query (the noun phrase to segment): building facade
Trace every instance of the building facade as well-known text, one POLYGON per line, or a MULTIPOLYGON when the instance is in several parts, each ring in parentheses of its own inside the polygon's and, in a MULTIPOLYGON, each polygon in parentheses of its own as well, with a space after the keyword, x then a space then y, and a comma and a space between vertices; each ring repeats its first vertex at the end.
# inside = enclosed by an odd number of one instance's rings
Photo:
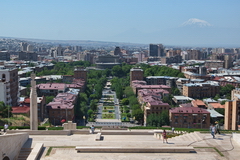
POLYGON ((17 106, 18 102, 19 94, 18 87, 19 89, 18 78, 18 69, 16 68, 8 68, 8 69, 3 66, 0 66, 0 86, 1 90, 0 97, 1 101, 7 102, 4 104, 7 104, 11 106, 17 106))
POLYGON ((149 47, 149 57, 160 57, 164 56, 164 52, 163 45, 161 44, 150 44, 149 47))
POLYGON ((182 128, 209 128, 210 124, 210 113, 204 109, 199 108, 195 107, 177 107, 169 110, 169 114, 171 126, 173 127, 182 128))
POLYGON ((204 98, 215 97, 220 91, 220 86, 218 84, 214 83, 198 83, 192 84, 194 83, 187 83, 189 84, 184 84, 183 87, 183 95, 188 97, 201 99, 204 98))
POLYGON ((132 68, 130 71, 130 85, 132 81, 137 80, 141 80, 139 81, 143 80, 144 76, 143 78, 144 74, 143 76, 143 70, 140 68, 132 68))
POLYGON ((229 101, 225 103, 225 107, 224 122, 224 129, 229 130, 238 130, 238 126, 240 123, 240 100, 236 100, 234 101, 229 101))

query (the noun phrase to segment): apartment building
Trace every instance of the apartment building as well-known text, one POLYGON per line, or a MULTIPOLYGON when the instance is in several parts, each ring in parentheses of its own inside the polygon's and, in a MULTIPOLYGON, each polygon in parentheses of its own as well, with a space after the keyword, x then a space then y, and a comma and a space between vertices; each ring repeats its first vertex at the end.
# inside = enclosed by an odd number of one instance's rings
POLYGON ((231 100, 240 100, 240 88, 236 88, 232 90, 231 93, 231 100))
POLYGON ((210 113, 206 110, 201 108, 193 107, 177 107, 169 110, 169 112, 170 122, 172 127, 191 128, 209 128, 210 124, 210 113))
POLYGON ((17 106, 18 102, 19 93, 18 88, 19 87, 18 80, 18 69, 16 68, 7 68, 4 66, 0 66, 0 91, 1 89, 0 96, 0 101, 2 101, 7 105, 13 106, 17 106))
POLYGON ((168 111, 170 107, 171 106, 167 103, 162 102, 161 99, 153 96, 146 96, 142 98, 143 104, 142 108, 144 112, 144 126, 148 125, 147 124, 147 119, 148 115, 153 114, 158 114, 162 113, 162 111, 166 110, 168 111))
POLYGON ((67 84, 61 83, 48 83, 46 84, 38 84, 37 87, 37 92, 38 96, 55 96, 60 93, 63 93, 67 91, 67 84))
POLYGON ((54 100, 46 105, 47 111, 47 115, 48 113, 50 123, 54 125, 60 125, 65 122, 68 121, 74 121, 74 106, 77 100, 77 96, 75 94, 67 93, 60 93, 53 99, 54 100))
POLYGON ((209 82, 201 83, 192 83, 184 84, 183 87, 183 95, 188 97, 201 99, 204 98, 215 97, 215 95, 219 93, 220 89, 220 86, 216 83, 208 81, 209 82))
POLYGON ((132 81, 137 80, 143 80, 144 76, 143 78, 143 70, 140 68, 132 68, 130 71, 130 85, 132 81))
POLYGON ((240 123, 240 100, 235 100, 233 101, 229 101, 225 103, 225 107, 224 124, 224 129, 229 130, 238 130, 238 126, 240 123))

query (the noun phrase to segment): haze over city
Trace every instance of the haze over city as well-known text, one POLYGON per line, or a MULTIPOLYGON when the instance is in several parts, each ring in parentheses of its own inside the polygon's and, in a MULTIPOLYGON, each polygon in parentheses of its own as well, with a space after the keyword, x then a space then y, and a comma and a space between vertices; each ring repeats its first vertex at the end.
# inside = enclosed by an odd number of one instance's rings
POLYGON ((32 1, 28 0, 20 1, 11 1, 1 1, 0 18, 1 22, 0 36, 22 38, 46 39, 51 40, 85 40, 100 41, 119 42, 140 43, 144 44, 155 43, 161 43, 165 45, 205 46, 220 47, 238 47, 240 40, 238 35, 240 34, 240 18, 239 1, 235 0, 226 1, 222 0, 215 0, 209 1, 205 0, 199 1, 185 0, 181 1, 153 0, 147 1, 143 0, 119 1, 108 1, 104 0, 100 1, 81 1, 73 0, 69 1, 55 0, 48 1, 44 0, 40 1, 32 1))

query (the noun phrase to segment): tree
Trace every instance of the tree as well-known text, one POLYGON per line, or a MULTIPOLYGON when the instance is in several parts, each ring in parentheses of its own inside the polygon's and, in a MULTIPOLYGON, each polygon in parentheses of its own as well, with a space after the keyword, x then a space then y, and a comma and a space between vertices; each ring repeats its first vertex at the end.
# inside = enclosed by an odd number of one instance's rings
POLYGON ((8 106, 10 105, 4 105, 6 104, 2 101, 0 101, 0 117, 6 118, 11 117, 12 117, 12 113, 11 110, 12 112, 12 107, 8 106))
POLYGON ((225 86, 220 86, 220 96, 224 96, 224 95, 229 99, 231 99, 231 91, 236 88, 232 85, 228 84, 225 86))
POLYGON ((170 124, 169 119, 168 111, 166 110, 165 109, 162 113, 158 114, 152 114, 148 115, 147 120, 147 126, 160 127, 164 125, 168 125, 170 124))
POLYGON ((46 104, 50 103, 51 102, 52 102, 55 97, 53 96, 46 96, 46 104))
POLYGON ((123 98, 121 102, 122 102, 123 105, 128 105, 129 103, 129 102, 128 98, 123 98))
POLYGON ((97 105, 95 101, 93 100, 91 100, 90 105, 90 109, 93 109, 91 110, 96 111, 97 109, 97 105))
POLYGON ((140 123, 143 122, 143 118, 144 114, 142 110, 139 108, 140 109, 133 110, 132 113, 132 117, 135 117, 135 120, 139 121, 140 123))

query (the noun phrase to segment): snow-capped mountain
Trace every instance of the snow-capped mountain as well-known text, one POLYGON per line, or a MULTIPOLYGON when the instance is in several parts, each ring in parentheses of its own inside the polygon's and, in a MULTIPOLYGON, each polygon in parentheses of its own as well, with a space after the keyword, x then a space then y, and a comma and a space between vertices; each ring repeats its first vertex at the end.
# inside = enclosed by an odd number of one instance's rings
POLYGON ((211 24, 204 20, 199 19, 195 18, 192 18, 182 24, 181 26, 193 26, 206 27, 213 26, 211 24))

